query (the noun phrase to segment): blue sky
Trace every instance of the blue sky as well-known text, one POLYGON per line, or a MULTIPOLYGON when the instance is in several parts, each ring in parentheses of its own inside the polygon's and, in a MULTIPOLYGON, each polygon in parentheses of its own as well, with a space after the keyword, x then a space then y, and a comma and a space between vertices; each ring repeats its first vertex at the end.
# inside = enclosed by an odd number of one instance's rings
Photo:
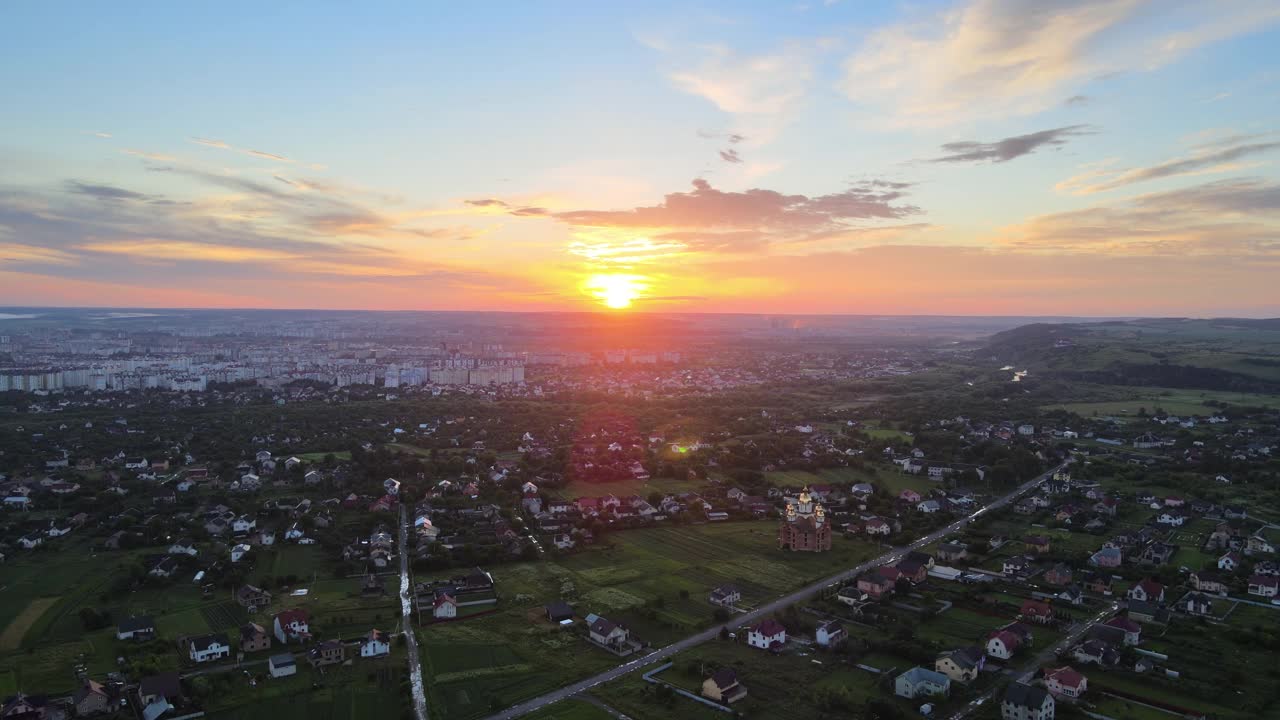
POLYGON ((110 293, 116 305, 528 309, 599 308, 603 288, 646 310, 1103 314, 1277 314, 1280 306, 1270 284, 1279 257, 1280 5, 1263 2, 939 2, 903 4, 811 1, 792 3, 509 3, 470 7, 411 3, 131 4, 13 3, 0 32, 0 304, 85 304, 110 293))

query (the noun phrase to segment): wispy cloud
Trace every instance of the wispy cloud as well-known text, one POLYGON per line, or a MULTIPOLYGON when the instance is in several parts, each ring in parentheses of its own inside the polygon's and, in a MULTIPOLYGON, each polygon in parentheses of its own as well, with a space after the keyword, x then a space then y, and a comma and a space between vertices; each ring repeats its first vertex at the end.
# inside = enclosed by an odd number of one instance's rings
POLYGON ((720 158, 726 162, 737 164, 743 162, 743 158, 741 157, 736 149, 729 148, 729 149, 720 150, 719 153, 720 158))
POLYGON ((1036 113, 1058 104, 1061 98, 1098 77, 1119 71, 1145 71, 1164 66, 1198 47, 1265 27, 1280 19, 1280 6, 1268 0, 1244 0, 1232 3, 1154 3, 1143 0, 970 0, 921 21, 888 26, 873 32, 845 64, 844 92, 884 123, 941 126, 981 119, 1036 113))
POLYGON ((1221 139, 1193 149, 1189 154, 1144 167, 1121 169, 1095 169, 1064 180, 1056 185, 1057 190, 1084 195, 1108 191, 1134 184, 1158 179, 1236 171, 1240 169, 1239 161, 1280 150, 1280 140, 1252 141, 1262 136, 1235 136, 1221 139))
POLYGON ((140 157, 154 161, 165 162, 173 162, 177 159, 173 156, 161 153, 144 151, 135 149, 123 149, 121 152, 128 155, 140 157))
POLYGON ((231 145, 222 141, 213 139, 197 137, 190 138, 191 142, 202 145, 222 149, 231 149, 231 145))
POLYGON ((942 149, 949 154, 929 160, 935 163, 987 162, 1002 163, 1033 153, 1044 147, 1056 148, 1065 145, 1070 137, 1089 134, 1093 131, 1087 125, 1073 125, 1005 138, 994 142, 963 141, 943 144, 942 149))
POLYGON ((1171 191, 1142 195, 1119 203, 1039 216, 1004 230, 1000 239, 1003 244, 1016 249, 1043 252, 1085 252, 1116 255, 1182 254, 1204 256, 1237 256, 1274 257, 1280 250, 1280 183, 1254 178, 1242 178, 1209 183, 1171 191))

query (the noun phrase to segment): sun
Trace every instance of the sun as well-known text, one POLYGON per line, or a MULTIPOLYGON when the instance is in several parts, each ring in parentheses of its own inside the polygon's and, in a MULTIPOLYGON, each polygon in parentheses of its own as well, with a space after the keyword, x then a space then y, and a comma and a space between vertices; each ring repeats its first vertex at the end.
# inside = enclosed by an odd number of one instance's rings
POLYGON ((584 289, 605 306, 611 309, 625 309, 631 307, 633 301, 640 297, 645 287, 641 277, 633 275, 617 274, 596 274, 589 277, 584 284, 584 289))

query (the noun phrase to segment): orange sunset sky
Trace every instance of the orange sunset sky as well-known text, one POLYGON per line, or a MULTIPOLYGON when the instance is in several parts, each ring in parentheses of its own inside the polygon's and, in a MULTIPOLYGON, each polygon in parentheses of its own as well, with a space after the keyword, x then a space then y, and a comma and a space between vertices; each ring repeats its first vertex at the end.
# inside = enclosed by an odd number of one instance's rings
POLYGON ((1280 6, 1273 2, 985 1, 880 4, 814 0, 797 3, 512 4, 496 7, 227 3, 208 9, 177 6, 24 4, 10 8, 0 33, 0 73, 7 106, 0 114, 0 305, 917 314, 1098 315, 1280 315, 1280 6))

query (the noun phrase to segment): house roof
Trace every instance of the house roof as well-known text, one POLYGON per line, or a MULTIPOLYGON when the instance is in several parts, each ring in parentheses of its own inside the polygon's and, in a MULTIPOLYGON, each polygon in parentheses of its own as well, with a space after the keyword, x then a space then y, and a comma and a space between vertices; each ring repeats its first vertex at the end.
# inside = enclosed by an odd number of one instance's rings
POLYGON ((134 616, 120 622, 118 628, 120 632, 128 633, 154 629, 154 622, 151 616, 134 616))
POLYGON ((967 670, 978 666, 984 656, 983 650, 971 646, 950 651, 942 654, 942 657, 949 657, 957 666, 964 670, 967 670))
POLYGON ((261 635, 265 635, 265 630, 262 626, 255 623, 248 623, 240 627, 240 629, 242 640, 251 640, 261 635))
POLYGON ((309 614, 304 608, 295 608, 288 610, 282 611, 275 616, 275 620, 282 626, 296 622, 304 624, 308 624, 309 620, 309 614))
POLYGON ((715 672, 710 678, 721 691, 725 690, 738 684, 738 679, 734 670, 726 667, 715 672))
POLYGON ((219 633, 194 637, 189 640, 191 647, 197 651, 207 650, 215 645, 230 646, 226 634, 219 633))
POLYGON ((595 620, 591 622, 589 627, 590 631, 597 634, 606 636, 613 632, 619 625, 603 617, 596 616, 595 620))
POLYGON ((1056 680, 1061 686, 1076 688, 1080 687, 1086 680, 1085 676, 1068 666, 1051 670, 1046 672, 1046 679, 1051 679, 1056 680))
POLYGON ((1008 688, 1004 697, 1004 702, 1017 706, 1035 709, 1042 707, 1048 695, 1047 691, 1041 687, 1028 685, 1020 683, 1012 683, 1008 688))
POLYGON ((784 634, 787 628, 775 619, 769 618, 761 622, 751 629, 752 632, 762 635, 766 637, 771 637, 780 634, 784 634))
POLYGON ((156 695, 171 699, 181 696, 181 688, 179 672, 167 672, 143 678, 139 683, 138 689, 139 695, 156 695))
POLYGON ((283 653, 285 654, 273 655, 269 661, 273 667, 285 667, 295 665, 295 659, 292 653, 283 653))

